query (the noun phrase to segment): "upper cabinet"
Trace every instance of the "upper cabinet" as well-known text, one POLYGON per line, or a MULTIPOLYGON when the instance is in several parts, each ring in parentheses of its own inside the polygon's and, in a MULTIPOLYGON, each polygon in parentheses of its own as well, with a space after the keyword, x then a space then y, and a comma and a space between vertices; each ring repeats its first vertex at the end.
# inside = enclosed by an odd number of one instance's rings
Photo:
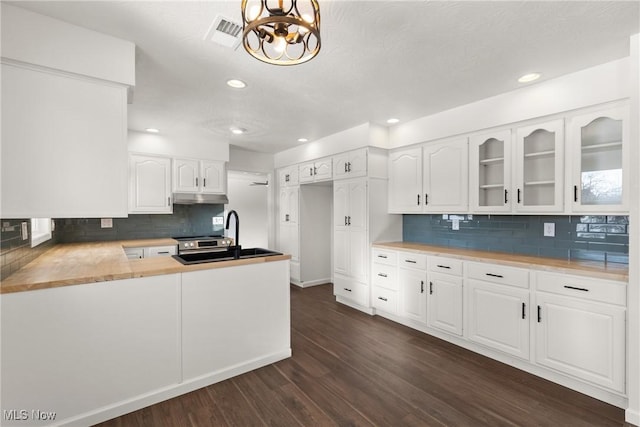
POLYGON ((299 165, 299 183, 306 183, 332 180, 332 158, 329 157, 306 163, 299 165))
POLYGON ((298 165, 293 165, 295 166, 291 166, 284 168, 280 169, 278 172, 279 187, 296 186, 299 184, 299 174, 298 165))
POLYGON ((193 159, 174 159, 173 164, 173 191, 178 192, 223 194, 226 190, 226 175, 225 162, 221 161, 191 160, 193 159))
POLYGON ((511 188, 511 158, 512 138, 510 129, 505 129, 482 135, 472 136, 469 143, 470 199, 470 211, 475 212, 511 212, 511 188))
POLYGON ((516 128, 515 176, 515 211, 528 213, 539 212, 563 212, 564 164, 564 124, 562 119, 523 127, 516 128))
POLYGON ((564 128, 562 119, 517 128, 497 130, 490 133, 470 137, 470 211, 475 212, 500 213, 510 212, 519 213, 552 212, 563 212, 564 142, 564 128))
POLYGON ((468 148, 466 138, 434 144, 428 144, 423 147, 405 149, 392 152, 389 157, 389 213, 421 213, 466 212, 468 208, 468 148))
POLYGON ((171 159, 162 157, 143 155, 129 154, 129 213, 172 213, 172 207, 171 198, 172 194, 171 187, 171 159))
POLYGON ((358 177, 367 176, 367 148, 357 150, 343 153, 342 153, 333 157, 333 178, 337 179, 358 177))
POLYGON ((571 146, 571 158, 573 166, 571 173, 571 183, 572 187, 569 196, 573 211, 582 213, 587 212, 595 213, 606 212, 628 212, 629 189, 628 184, 628 172, 629 112, 627 108, 619 107, 590 113, 574 117, 569 120, 568 130, 571 146))

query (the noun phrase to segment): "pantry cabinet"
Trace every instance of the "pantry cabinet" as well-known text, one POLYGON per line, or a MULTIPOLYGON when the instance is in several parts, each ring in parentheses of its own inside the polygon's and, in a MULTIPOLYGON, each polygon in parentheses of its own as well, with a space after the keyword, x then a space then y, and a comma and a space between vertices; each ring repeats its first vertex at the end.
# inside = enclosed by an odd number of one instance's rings
POLYGON ((171 159, 163 157, 145 155, 129 154, 129 213, 163 214, 172 213, 173 207, 171 199, 172 195, 171 186, 171 159))
POLYGON ((298 222, 299 210, 299 186, 289 187, 281 188, 279 194, 279 250, 283 252, 291 255, 291 274, 292 280, 299 279, 299 226, 298 222))
POLYGON ((602 213, 607 212, 628 212, 629 188, 628 146, 629 142, 629 110, 625 107, 618 107, 588 113, 570 118, 568 131, 571 147, 571 158, 572 162, 570 203, 574 212, 602 213))
POLYGON ((173 189, 176 192, 223 194, 226 192, 226 173, 225 162, 221 161, 217 161, 186 159, 174 159, 173 164, 173 189))

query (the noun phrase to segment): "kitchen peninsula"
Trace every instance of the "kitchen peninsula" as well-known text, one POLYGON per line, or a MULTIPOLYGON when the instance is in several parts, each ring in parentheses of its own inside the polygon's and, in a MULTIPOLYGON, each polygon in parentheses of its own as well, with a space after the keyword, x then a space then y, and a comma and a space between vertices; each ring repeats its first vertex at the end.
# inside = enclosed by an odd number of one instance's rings
POLYGON ((150 246, 167 244, 167 238, 141 241, 111 242, 56 245, 34 261, 2 282, 2 396, 4 409, 15 410, 14 420, 4 420, 10 425, 79 425, 93 424, 202 387, 283 359, 290 356, 289 255, 282 255, 185 266, 169 257, 128 260, 124 252, 126 246, 150 246), (55 419, 35 415, 54 414, 55 419))

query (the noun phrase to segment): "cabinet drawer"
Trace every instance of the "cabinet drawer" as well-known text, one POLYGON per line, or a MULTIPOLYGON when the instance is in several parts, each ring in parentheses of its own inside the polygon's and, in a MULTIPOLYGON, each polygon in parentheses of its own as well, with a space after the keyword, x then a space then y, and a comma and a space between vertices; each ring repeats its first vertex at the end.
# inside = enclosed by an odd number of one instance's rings
POLYGON ((341 277, 337 275, 334 278, 334 295, 348 299, 360 305, 369 307, 369 287, 365 284, 341 277))
POLYGON ((377 286, 393 290, 397 290, 397 271, 395 266, 388 265, 375 263, 373 266, 373 284, 377 286))
POLYGON ((486 281, 523 288, 529 288, 529 271, 524 269, 503 266, 494 264, 484 263, 477 263, 469 262, 467 265, 467 275, 470 278, 486 281))
POLYGON ((397 252, 393 251, 375 248, 373 250, 373 263, 385 264, 395 266, 397 263, 397 252))
POLYGON ((426 271, 427 267, 427 255, 414 253, 404 252, 399 252, 398 255, 399 260, 398 263, 400 267, 418 269, 426 271))
POLYGON ((433 272, 438 272, 458 276, 462 276, 463 268, 463 262, 460 260, 442 257, 434 256, 430 256, 428 260, 429 270, 433 272))
POLYGON ((601 280, 584 277, 543 272, 535 272, 537 290, 595 301, 626 306, 626 298, 627 288, 626 283, 601 280))
POLYGON ((144 248, 144 256, 145 258, 149 257, 153 257, 166 256, 176 255, 177 249, 175 245, 167 245, 169 246, 148 247, 144 248))
POLYGON ((397 292, 387 289, 374 286, 373 291, 372 297, 373 299, 372 303, 375 308, 389 313, 396 314, 397 312, 397 292))

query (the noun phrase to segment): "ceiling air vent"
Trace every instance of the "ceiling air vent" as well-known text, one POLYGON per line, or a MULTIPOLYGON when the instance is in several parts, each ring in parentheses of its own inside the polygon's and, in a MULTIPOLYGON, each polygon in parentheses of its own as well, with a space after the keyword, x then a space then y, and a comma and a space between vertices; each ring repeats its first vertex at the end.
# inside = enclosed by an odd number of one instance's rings
POLYGON ((204 39, 233 49, 237 48, 241 41, 242 33, 242 25, 232 21, 229 19, 222 16, 218 15, 214 20, 208 30, 204 38, 204 39))

